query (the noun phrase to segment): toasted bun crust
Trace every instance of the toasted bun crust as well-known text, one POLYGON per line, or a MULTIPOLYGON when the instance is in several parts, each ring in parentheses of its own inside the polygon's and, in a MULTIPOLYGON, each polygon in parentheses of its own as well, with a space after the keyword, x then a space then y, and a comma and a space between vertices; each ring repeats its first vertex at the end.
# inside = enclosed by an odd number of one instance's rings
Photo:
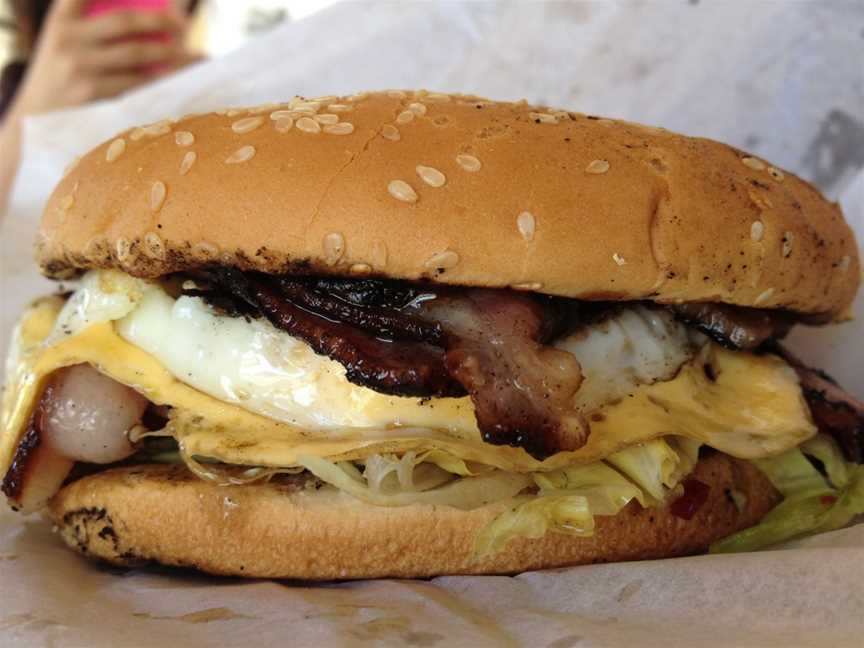
POLYGON ((693 476, 711 487, 708 500, 689 521, 674 517, 666 510, 644 510, 634 503, 615 517, 598 517, 595 534, 587 539, 551 533, 538 540, 513 540, 501 553, 477 563, 470 558, 475 533, 502 510, 500 505, 466 512, 444 507, 415 506, 394 508, 368 506, 327 488, 319 490, 293 483, 220 487, 193 477, 183 466, 143 466, 111 470, 76 481, 56 495, 49 511, 65 542, 86 555, 123 566, 152 561, 226 575, 317 580, 387 577, 426 577, 443 574, 504 573, 590 563, 678 556, 703 551, 712 541, 754 524, 779 501, 779 494, 752 464, 717 453, 699 461, 693 476), (734 489, 746 495, 747 505, 739 512, 725 490, 734 489))
POLYGON ((533 107, 523 103, 494 103, 472 97, 393 92, 324 99, 302 108, 340 119, 351 134, 309 133, 304 128, 321 126, 296 112, 292 129, 279 133, 270 113, 288 106, 270 106, 188 117, 124 133, 87 154, 57 187, 45 210, 37 256, 45 273, 58 278, 80 268, 119 267, 135 275, 151 277, 215 262, 274 273, 303 270, 326 273, 372 274, 410 280, 426 277, 452 284, 516 287, 581 299, 653 299, 660 302, 713 301, 810 313, 840 313, 853 300, 860 276, 857 246, 839 208, 807 183, 729 146, 631 123, 533 107), (409 184, 417 202, 398 200, 388 190, 394 180, 409 184), (418 164, 437 170, 424 172, 435 187, 421 179, 418 164))

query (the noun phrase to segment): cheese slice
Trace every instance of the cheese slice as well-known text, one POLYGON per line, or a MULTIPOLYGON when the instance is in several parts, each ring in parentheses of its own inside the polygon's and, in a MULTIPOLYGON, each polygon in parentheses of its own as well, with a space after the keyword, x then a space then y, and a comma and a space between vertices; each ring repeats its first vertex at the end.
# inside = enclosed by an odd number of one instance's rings
POLYGON ((298 456, 318 456, 335 460, 363 458, 375 453, 441 449, 459 457, 506 470, 522 472, 552 470, 570 464, 598 461, 621 449, 663 436, 677 435, 695 439, 736 457, 749 458, 772 456, 793 447, 816 433, 794 371, 778 357, 730 351, 708 343, 694 360, 684 365, 672 380, 642 386, 618 402, 607 405, 591 414, 591 433, 585 446, 574 452, 561 452, 540 463, 520 448, 484 444, 475 426, 407 427, 398 425, 312 429, 280 422, 187 386, 151 355, 121 337, 113 320, 94 323, 70 335, 50 335, 64 303, 56 297, 37 302, 26 312, 16 332, 7 372, 0 441, 0 475, 5 474, 48 376, 59 367, 88 362, 108 376, 139 391, 156 404, 174 407, 169 429, 186 453, 234 464, 281 467, 296 466, 298 456))

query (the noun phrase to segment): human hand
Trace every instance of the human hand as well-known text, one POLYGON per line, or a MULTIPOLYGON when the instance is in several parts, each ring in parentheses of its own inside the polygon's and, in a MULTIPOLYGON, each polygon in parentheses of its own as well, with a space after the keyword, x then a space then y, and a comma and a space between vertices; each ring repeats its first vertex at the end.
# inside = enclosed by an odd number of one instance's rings
POLYGON ((56 0, 39 37, 35 54, 31 61, 13 110, 21 114, 31 114, 80 104, 118 94, 174 70, 192 59, 183 46, 183 37, 188 24, 186 18, 175 11, 165 12, 118 10, 91 17, 84 17, 87 0, 56 0))

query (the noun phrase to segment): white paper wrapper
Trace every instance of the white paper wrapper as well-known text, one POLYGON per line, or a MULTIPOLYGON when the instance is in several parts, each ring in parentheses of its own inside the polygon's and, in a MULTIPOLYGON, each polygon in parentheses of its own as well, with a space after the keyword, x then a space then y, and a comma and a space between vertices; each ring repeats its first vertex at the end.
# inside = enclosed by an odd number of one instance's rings
MULTIPOLYGON (((43 116, 27 123, 23 165, 0 237, 0 352, 23 303, 56 286, 38 277, 30 257, 30 245, 43 202, 71 158, 128 126, 195 111, 284 99, 294 94, 319 95, 389 87, 419 87, 472 92, 503 99, 527 99, 582 111, 635 120, 720 139, 749 150, 818 183, 831 197, 840 197, 848 219, 864 240, 864 93, 859 63, 864 55, 864 5, 853 3, 690 3, 421 4, 339 5, 306 21, 288 25, 237 52, 120 99, 81 109, 43 116)), ((98 568, 61 549, 46 522, 1 511, 0 522, 0 643, 28 646, 247 644, 473 646, 716 645, 860 645, 864 621, 864 525, 808 539, 776 551, 578 568, 510 577, 448 577, 426 582, 385 581, 308 587, 288 583, 246 582, 156 571, 116 572, 98 568)), ((861 343, 862 299, 855 304, 859 323, 793 333, 792 344, 808 361, 826 368, 857 395, 864 395, 864 347, 861 343)))

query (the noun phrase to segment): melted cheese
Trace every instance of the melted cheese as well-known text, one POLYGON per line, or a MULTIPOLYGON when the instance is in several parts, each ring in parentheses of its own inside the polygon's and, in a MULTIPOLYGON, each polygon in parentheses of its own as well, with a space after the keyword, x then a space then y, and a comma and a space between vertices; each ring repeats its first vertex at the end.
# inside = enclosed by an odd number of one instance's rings
MULTIPOLYGON (((706 345, 694 360, 684 365, 673 380, 639 386, 632 394, 593 413, 588 444, 577 451, 558 454, 540 463, 521 449, 484 444, 475 425, 453 425, 452 411, 445 409, 429 416, 429 422, 440 416, 441 425, 405 426, 396 425, 397 408, 389 425, 312 429, 275 420, 185 385, 155 357, 122 338, 114 321, 93 323, 76 333, 47 340, 61 311, 61 300, 48 298, 29 310, 20 324, 10 362, 0 438, 0 475, 5 473, 47 377, 59 367, 86 362, 120 382, 137 389, 155 403, 175 407, 170 429, 189 454, 214 458, 229 463, 283 467, 295 465, 298 456, 307 455, 339 459, 361 458, 376 453, 440 448, 462 458, 513 471, 549 470, 575 463, 586 463, 604 458, 618 450, 662 436, 678 435, 698 440, 734 456, 749 458, 769 456, 793 447, 816 433, 794 371, 779 358, 727 351, 713 344, 706 345), (703 366, 710 363, 717 381, 709 380, 703 366)), ((377 394, 383 408, 398 407, 400 399, 377 394)), ((440 403, 433 398, 428 410, 433 413, 440 403)), ((349 399, 343 407, 356 407, 349 399)))

